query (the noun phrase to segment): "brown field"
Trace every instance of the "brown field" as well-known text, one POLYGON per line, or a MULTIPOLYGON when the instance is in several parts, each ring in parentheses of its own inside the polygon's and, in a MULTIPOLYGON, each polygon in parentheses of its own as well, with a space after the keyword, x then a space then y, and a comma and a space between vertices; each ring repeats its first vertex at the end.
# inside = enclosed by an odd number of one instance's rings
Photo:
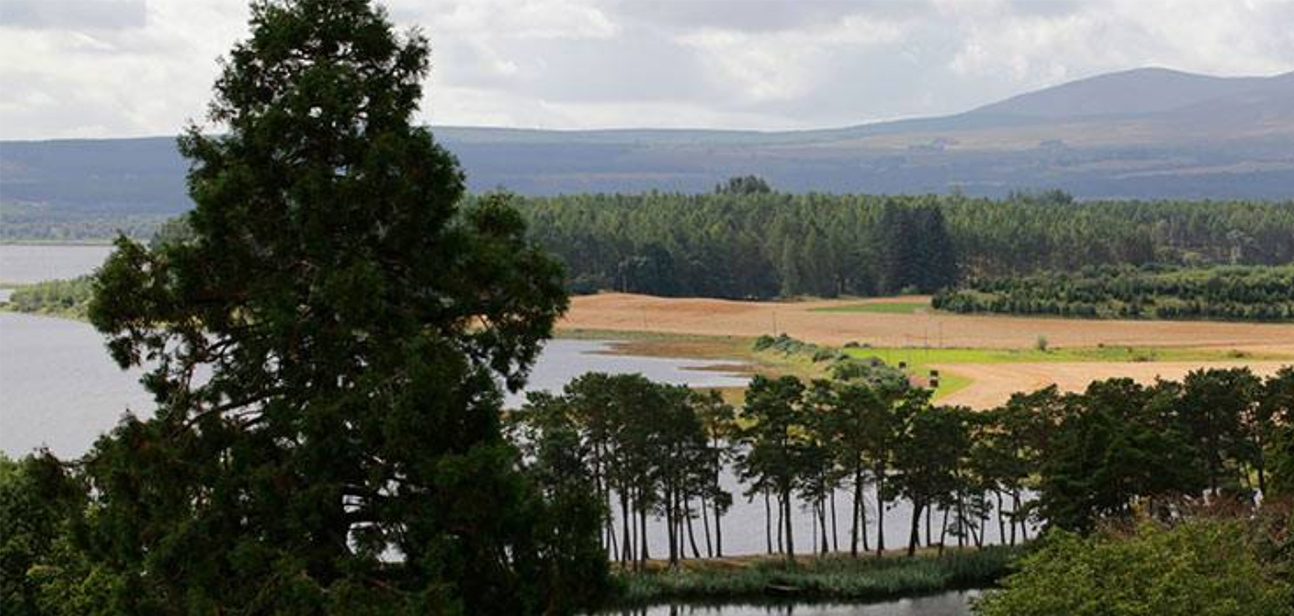
MULTIPOLYGON (((892 298, 885 300, 822 300, 787 302, 753 302, 690 298, 667 298, 611 293, 573 298, 570 311, 559 324, 559 330, 598 330, 743 337, 780 333, 820 344, 839 346, 852 341, 877 347, 1028 349, 1043 335, 1051 347, 1150 346, 1228 349, 1294 357, 1294 325, 1214 322, 1089 320, 998 316, 969 316, 938 313, 896 314, 861 312, 814 312, 815 308, 858 304, 867 301, 922 301, 923 297, 892 298)), ((1080 389, 1092 380, 1123 375, 1147 382, 1157 377, 1178 378, 1193 369, 1202 367, 1247 365, 1259 372, 1272 372, 1285 362, 1265 360, 1240 361, 1025 363, 959 364, 945 368, 975 380, 970 386, 945 398, 944 402, 983 407, 999 403, 1014 391, 1025 391, 1055 383, 1067 390, 1080 389)))
POLYGON ((1203 367, 1248 367, 1258 375, 1270 375, 1289 362, 1261 360, 1257 361, 1199 362, 1086 362, 1064 363, 1019 363, 931 365, 936 368, 949 371, 971 379, 972 383, 966 388, 939 399, 939 403, 977 408, 989 408, 1005 402, 1013 393, 1038 389, 1054 384, 1064 391, 1080 391, 1093 381, 1107 378, 1128 377, 1142 383, 1150 383, 1156 379, 1179 380, 1193 370, 1203 367))

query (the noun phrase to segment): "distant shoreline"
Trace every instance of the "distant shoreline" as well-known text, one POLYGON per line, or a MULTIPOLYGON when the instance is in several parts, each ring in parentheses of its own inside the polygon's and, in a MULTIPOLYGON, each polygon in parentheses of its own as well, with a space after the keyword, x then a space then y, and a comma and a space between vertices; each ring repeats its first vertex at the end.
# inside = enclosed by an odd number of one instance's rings
POLYGON ((6 239, 0 240, 0 246, 50 246, 57 247, 61 246, 72 247, 78 247, 82 246, 89 247, 111 246, 115 240, 111 238, 103 239, 67 240, 25 239, 6 239))

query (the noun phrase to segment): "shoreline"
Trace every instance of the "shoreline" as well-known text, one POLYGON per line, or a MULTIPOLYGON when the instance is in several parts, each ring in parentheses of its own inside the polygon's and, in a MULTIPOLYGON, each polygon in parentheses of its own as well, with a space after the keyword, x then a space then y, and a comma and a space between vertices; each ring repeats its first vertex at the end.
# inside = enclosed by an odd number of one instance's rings
POLYGON ((800 555, 792 565, 776 555, 762 555, 684 560, 670 570, 663 561, 648 561, 646 570, 633 572, 617 561, 611 563, 618 590, 617 595, 609 604, 610 608, 639 607, 667 602, 709 603, 774 600, 876 602, 956 591, 993 588, 1009 573, 1015 560, 1028 549, 1028 543, 1015 546, 949 547, 940 555, 937 547, 925 547, 909 558, 903 549, 889 550, 878 558, 874 552, 853 557, 846 553, 800 555))

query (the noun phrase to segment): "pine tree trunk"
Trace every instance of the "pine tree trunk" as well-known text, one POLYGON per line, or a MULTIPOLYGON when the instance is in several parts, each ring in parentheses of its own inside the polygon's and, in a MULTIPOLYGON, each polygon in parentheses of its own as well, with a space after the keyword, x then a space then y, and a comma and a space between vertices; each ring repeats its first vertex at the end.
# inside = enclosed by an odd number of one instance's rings
POLYGON ((998 544, 1002 544, 1005 543, 1006 534, 1002 509, 1003 507, 1002 494, 1000 490, 995 490, 996 504, 996 515, 999 529, 998 544))
POLYGON ((981 499, 981 512, 980 523, 978 531, 974 534, 976 546, 982 549, 984 542, 984 536, 988 525, 989 515, 987 507, 983 506, 986 501, 981 499))
POLYGON ((909 557, 914 556, 918 544, 920 540, 919 533, 922 507, 920 503, 914 500, 912 515, 908 549, 907 553, 909 557))
POLYGON ((1020 505, 1019 490, 1015 489, 1012 493, 1013 504, 1013 508, 1010 533, 1010 546, 1016 546, 1016 527, 1020 520, 1020 505))
POLYGON ((877 519, 878 528, 877 539, 877 557, 882 556, 885 550, 885 532, 884 527, 885 513, 884 500, 882 495, 883 483, 883 472, 877 472, 876 479, 877 519))
POLYGON ((634 525, 634 521, 630 511, 628 499, 627 490, 620 492, 622 535, 622 544, 623 552, 621 558, 622 562, 633 562, 634 556, 631 535, 631 530, 634 525))
POLYGON ((674 513, 675 509, 674 496, 671 489, 666 488, 665 499, 665 509, 668 551, 668 562, 671 567, 677 565, 678 559, 677 527, 674 513))
POLYGON ((831 522, 832 551, 837 553, 839 552, 838 537, 837 512, 836 501, 836 490, 833 488, 830 494, 831 522))
POLYGON ((819 498, 817 506, 817 511, 821 528, 821 554, 828 554, 830 547, 828 540, 828 534, 826 512, 826 499, 819 498))
POLYGON ((695 537, 693 521, 690 508, 690 501, 684 497, 684 511, 683 513, 686 526, 687 535, 691 549, 692 549, 693 557, 697 559, 701 558, 695 537))
POLYGON ((925 513, 925 542, 927 547, 933 546, 932 527, 932 515, 933 507, 927 505, 925 513))
MULTIPOLYGON (((938 544, 938 553, 941 557, 944 553, 946 539, 946 535, 948 528, 948 515, 949 511, 946 507, 942 512, 941 531, 938 544)), ((959 544, 964 533, 963 532, 959 532, 959 544)), ((959 523, 959 531, 964 531, 964 529, 960 527, 960 520, 959 523)), ((927 537, 928 541, 929 543, 929 537, 927 537)))
POLYGON ((860 470, 856 470, 854 476, 854 490, 851 521, 851 546, 850 551, 851 557, 858 557, 859 534, 862 498, 862 474, 860 470))
POLYGON ((640 560, 645 566, 646 561, 650 559, 648 535, 647 530, 647 514, 646 507, 640 505, 639 517, 640 523, 640 548, 639 552, 640 560))
POLYGON ((708 513, 709 509, 706 498, 703 494, 701 497, 701 510, 699 516, 703 523, 703 528, 707 557, 714 558, 714 553, 711 535, 708 513))
POLYGON ((713 510, 714 514, 715 544, 715 551, 716 557, 723 558, 721 523, 721 514, 720 507, 716 504, 713 510))
POLYGON ((866 511, 866 505, 865 498, 861 498, 858 504, 859 510, 860 525, 861 533, 862 547, 863 552, 868 552, 870 549, 867 534, 867 527, 868 523, 866 511))
POLYGON ((791 496, 789 488, 783 491, 783 507, 785 511, 784 519, 786 538, 786 553, 789 561, 794 562, 795 555, 793 531, 792 506, 791 496))

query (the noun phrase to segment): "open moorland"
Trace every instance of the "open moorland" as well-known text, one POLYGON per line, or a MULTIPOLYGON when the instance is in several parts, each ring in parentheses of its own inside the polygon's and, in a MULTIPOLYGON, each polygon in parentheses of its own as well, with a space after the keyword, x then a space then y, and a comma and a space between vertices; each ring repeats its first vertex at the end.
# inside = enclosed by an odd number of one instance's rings
MULTIPOLYGON (((1000 404, 1014 392, 1034 390, 1054 383, 1064 390, 1080 390, 1093 380, 1121 376, 1147 383, 1157 378, 1178 379, 1197 368, 1245 366, 1262 375, 1294 362, 1294 325, 1221 322, 1089 320, 1056 318, 954 315, 925 308, 930 298, 918 296, 865 300, 850 299, 783 302, 754 302, 606 293, 576 297, 558 328, 569 335, 582 331, 619 332, 638 337, 651 332, 656 353, 713 355, 740 350, 740 340, 781 333, 809 342, 836 347, 851 346, 850 354, 876 356, 893 364, 902 361, 919 377, 938 369, 946 386, 940 390, 942 402, 982 408, 1000 404), (699 337, 710 337, 721 342, 701 345, 699 337)), ((634 352, 653 351, 642 343, 631 346, 634 352)))

